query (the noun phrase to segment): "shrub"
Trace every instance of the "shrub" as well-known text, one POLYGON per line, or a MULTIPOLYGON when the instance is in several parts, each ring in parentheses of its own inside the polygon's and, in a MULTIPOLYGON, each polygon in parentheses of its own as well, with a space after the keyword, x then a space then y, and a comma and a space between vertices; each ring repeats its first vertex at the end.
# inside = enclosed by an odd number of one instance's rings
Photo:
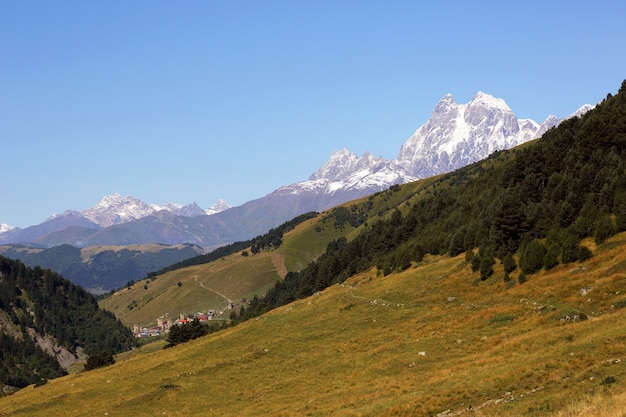
POLYGON ((533 239, 521 247, 520 262, 520 267, 525 274, 530 274, 540 271, 544 264, 544 259, 547 251, 544 245, 538 239, 533 239))
POLYGON ((584 261, 592 257, 593 255, 592 253, 586 246, 580 245, 577 250, 577 257, 579 261, 584 261))
POLYGON ((609 216, 604 216, 597 222, 593 237, 596 244, 600 244, 610 237, 617 233, 617 229, 612 220, 609 216))
POLYGON ((514 320, 515 318, 514 316, 507 314, 497 314, 490 318, 490 324, 503 324, 514 320))
POLYGON ((474 255, 471 260, 471 268, 473 272, 475 272, 479 270, 481 263, 481 257, 478 255, 474 255))
POLYGON ((513 257, 510 253, 508 253, 503 257, 502 262, 504 268, 505 274, 509 274, 514 271, 517 267, 517 265, 514 258, 513 257))
POLYGON ((115 363, 113 356, 109 351, 103 351, 97 354, 89 356, 85 365, 84 370, 86 371, 107 366, 111 365, 115 363))
POLYGON ((548 244, 544 258, 543 263, 546 270, 551 269, 559 265, 559 260, 560 248, 558 244, 552 242, 548 244))

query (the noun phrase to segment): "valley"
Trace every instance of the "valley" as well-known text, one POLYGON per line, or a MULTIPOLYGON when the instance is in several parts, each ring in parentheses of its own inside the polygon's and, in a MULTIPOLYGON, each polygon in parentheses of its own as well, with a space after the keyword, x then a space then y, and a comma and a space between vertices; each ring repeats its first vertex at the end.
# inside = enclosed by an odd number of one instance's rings
MULTIPOLYGON (((229 325, 212 334, 175 344, 159 340, 117 355, 117 364, 32 385, 0 400, 0 412, 12 415, 206 415, 438 415, 556 416, 624 414, 619 401, 626 397, 626 337, 623 331, 626 282, 626 164, 624 156, 626 96, 626 81, 616 96, 609 96, 592 111, 565 121, 539 138, 510 150, 493 152, 489 157, 452 172, 389 188, 319 213, 307 213, 247 242, 239 242, 167 267, 100 300, 99 304, 127 326, 149 326, 160 318, 189 317, 203 311, 221 311, 220 321, 229 325)), ((11 305, 23 307, 20 287, 8 285, 18 298, 11 305)), ((34 274, 51 274, 38 268, 34 274)))

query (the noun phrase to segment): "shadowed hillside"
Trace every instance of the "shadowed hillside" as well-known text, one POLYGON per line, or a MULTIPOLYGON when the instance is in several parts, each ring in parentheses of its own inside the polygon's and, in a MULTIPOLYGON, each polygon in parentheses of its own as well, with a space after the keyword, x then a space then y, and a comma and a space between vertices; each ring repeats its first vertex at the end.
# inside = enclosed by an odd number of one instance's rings
POLYGON ((54 272, 39 267, 29 268, 17 260, 11 260, 0 256, 0 387, 3 393, 35 383, 44 383, 48 380, 62 375, 75 363, 102 352, 117 353, 135 347, 135 342, 130 331, 119 322, 111 313, 99 309, 95 298, 80 287, 73 284, 54 272))

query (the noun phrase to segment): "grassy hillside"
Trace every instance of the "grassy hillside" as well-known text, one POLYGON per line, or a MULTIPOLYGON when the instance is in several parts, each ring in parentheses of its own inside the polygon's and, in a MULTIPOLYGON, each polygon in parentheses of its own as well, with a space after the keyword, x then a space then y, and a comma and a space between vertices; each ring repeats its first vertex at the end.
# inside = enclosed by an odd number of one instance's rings
POLYGON ((463 256, 430 256, 402 272, 384 276, 372 268, 309 298, 298 301, 224 331, 166 350, 138 352, 133 356, 107 368, 59 378, 39 388, 30 387, 0 401, 0 413, 16 416, 58 415, 73 416, 101 415, 172 416, 209 415, 315 415, 375 416, 384 415, 434 415, 448 410, 453 415, 612 415, 622 414, 626 380, 626 337, 624 333, 626 294, 626 234, 620 234, 597 246, 589 240, 583 241, 596 255, 585 262, 563 265, 529 276, 525 284, 506 284, 501 264, 494 265, 495 273, 487 281, 480 281, 463 256))
POLYGON ((211 309, 225 312, 217 318, 228 319, 227 305, 230 301, 239 305, 244 298, 249 300, 255 295, 261 296, 278 280, 283 279, 288 270, 298 270, 321 254, 329 241, 345 232, 332 227, 317 231, 315 227, 319 221, 328 215, 322 215, 318 218, 308 220, 285 234, 282 245, 276 250, 260 252, 252 256, 250 248, 246 248, 247 257, 238 252, 209 263, 182 268, 140 281, 100 301, 100 306, 112 312, 124 323, 130 326, 136 323, 145 326, 156 323, 157 318, 164 315, 176 319, 181 313, 186 315, 211 309))
POLYGON ((281 245, 276 249, 252 254, 250 247, 205 264, 189 266, 139 281, 100 301, 100 306, 112 312, 124 323, 129 326, 136 324, 147 326, 155 324, 158 317, 165 316, 175 319, 182 313, 186 315, 211 309, 224 312, 217 318, 228 319, 230 313, 226 310, 229 300, 239 305, 244 298, 250 300, 255 295, 261 296, 288 272, 300 270, 323 253, 329 242, 341 236, 350 238, 361 230, 363 221, 385 217, 397 207, 405 207, 404 202, 432 183, 433 178, 378 193, 370 197, 342 205, 303 222, 284 234, 281 245), (245 249, 249 256, 242 256, 245 249))
MULTIPOLYGON (((432 180, 430 185, 409 196, 403 203, 374 217, 360 214, 367 203, 340 211, 336 217, 356 227, 358 233, 349 233, 350 239, 339 238, 330 243, 327 250, 317 260, 298 272, 291 273, 269 290, 261 300, 253 300, 246 312, 235 319, 239 321, 250 319, 296 299, 304 298, 375 266, 386 275, 409 268, 412 262, 421 262, 425 255, 458 255, 465 252, 472 261, 472 270, 481 272, 477 280, 486 281, 494 274, 494 266, 497 261, 504 263, 506 281, 513 285, 511 273, 518 267, 524 273, 517 278, 522 283, 527 276, 542 270, 587 259, 594 254, 580 242, 589 237, 599 244, 619 232, 626 231, 626 81, 615 96, 610 95, 584 116, 569 119, 531 144, 508 151, 495 152, 487 159, 432 180)), ((405 192, 405 186, 394 186, 384 193, 392 198, 405 192)))
POLYGON ((189 267, 170 272, 152 279, 143 280, 126 289, 121 290, 99 302, 101 307, 112 312, 126 325, 139 324, 143 326, 155 324, 158 317, 165 316, 175 320, 181 313, 186 315, 211 309, 226 311, 222 318, 228 318, 227 306, 230 301, 238 303, 245 297, 251 297, 254 293, 263 292, 277 280, 279 276, 271 253, 264 253, 251 257, 244 257, 239 254, 229 256, 208 264, 189 267))

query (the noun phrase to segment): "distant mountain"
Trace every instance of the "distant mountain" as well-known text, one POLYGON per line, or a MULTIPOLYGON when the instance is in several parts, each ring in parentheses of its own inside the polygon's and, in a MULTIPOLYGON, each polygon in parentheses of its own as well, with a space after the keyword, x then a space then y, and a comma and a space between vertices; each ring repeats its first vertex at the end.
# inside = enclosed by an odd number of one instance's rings
POLYGON ((286 196, 302 196, 310 201, 309 211, 321 211, 350 200, 362 197, 385 189, 395 184, 400 184, 414 181, 417 179, 395 161, 389 161, 382 158, 378 158, 367 152, 361 157, 345 149, 333 153, 327 163, 309 177, 307 181, 300 182, 282 187, 265 197, 266 199, 279 198, 286 196))
POLYGON ((419 178, 424 178, 457 169, 484 158, 495 151, 508 149, 538 137, 562 120, 550 115, 541 125, 530 119, 518 119, 505 102, 479 91, 469 103, 460 105, 456 103, 452 95, 448 94, 435 106, 431 118, 412 135, 401 148, 398 157, 398 163, 419 178))
POLYGON ((14 228, 4 233, 0 234, 0 244, 11 243, 35 243, 41 238, 51 233, 61 231, 71 227, 84 229, 92 232, 98 230, 100 226, 87 218, 77 211, 67 210, 64 213, 50 217, 49 219, 38 225, 28 227, 24 229, 14 228))
MULTIPOLYGON (((187 205, 171 202, 163 205, 149 204, 130 196, 123 197, 118 192, 104 197, 94 206, 83 211, 68 210, 60 214, 55 214, 41 224, 23 229, 15 228, 5 225, 0 229, 0 244, 19 243, 41 245, 46 247, 62 244, 69 244, 80 247, 89 245, 88 238, 102 229, 131 222, 163 212, 165 216, 194 217, 211 215, 230 208, 229 204, 223 200, 219 200, 212 206, 205 210, 201 208, 195 203, 187 205)), ((161 240, 142 241, 138 243, 160 243, 173 240, 166 237, 161 240)), ((197 239, 193 241, 178 240, 174 238, 178 243, 196 243, 197 239)), ((110 240, 103 244, 118 244, 119 240, 110 240)))
POLYGON ((215 204, 205 210, 206 215, 213 215, 231 208, 231 207, 225 200, 221 199, 219 199, 215 204))
MULTIPOLYGON (((374 157, 367 151, 361 158, 346 149, 334 152, 326 163, 307 180, 284 186, 262 198, 245 204, 245 208, 234 208, 223 213, 224 218, 234 211, 263 213, 255 216, 258 220, 266 216, 277 217, 269 223, 269 227, 296 215, 309 211, 322 211, 347 201, 360 198, 388 188, 395 184, 401 184, 452 171, 482 159, 497 150, 505 150, 541 136, 544 132, 565 120, 550 115, 540 124, 530 119, 518 119, 504 101, 479 91, 468 104, 458 105, 449 93, 435 107, 430 119, 423 125, 401 146, 397 161, 374 157)), ((582 115, 594 106, 584 105, 570 117, 582 115)))
POLYGON ((175 263, 203 254, 203 250, 197 246, 185 244, 186 245, 168 246, 155 244, 147 245, 111 246, 104 246, 85 248, 81 249, 67 244, 63 244, 48 248, 35 248, 18 245, 0 245, 0 255, 14 259, 18 259, 27 266, 32 267, 39 266, 43 268, 48 268, 62 275, 67 279, 94 293, 100 293, 123 287, 130 281, 137 281, 144 278, 150 273, 161 269, 175 263))
POLYGON ((220 200, 215 204, 206 210, 202 209, 195 203, 184 205, 173 202, 169 202, 163 205, 149 204, 142 201, 131 196, 122 196, 118 193, 114 193, 103 198, 94 206, 82 212, 83 216, 102 227, 107 227, 113 225, 120 224, 139 219, 152 215, 160 211, 166 211, 178 216, 191 217, 214 214, 230 207, 224 200, 220 200))
POLYGON ((150 205, 142 201, 130 196, 122 197, 119 193, 114 193, 103 198, 94 206, 82 212, 83 216, 102 227, 105 227, 126 222, 144 217, 154 213, 157 209, 150 205))
MULTIPOLYGON (((129 196, 123 197, 116 193, 105 197, 95 206, 83 212, 66 212, 43 223, 23 230, 15 229, 0 234, 0 243, 31 242, 46 246, 67 243, 77 246, 158 243, 173 245, 187 243, 209 248, 239 240, 247 240, 303 213, 314 211, 322 211, 348 201, 360 198, 393 186, 452 171, 482 159, 497 150, 505 150, 538 137, 564 120, 550 115, 541 124, 529 119, 518 119, 504 101, 479 91, 468 104, 457 104, 451 94, 446 95, 435 107, 429 120, 423 125, 401 146, 397 160, 389 160, 366 153, 360 157, 346 149, 334 152, 326 163, 305 181, 283 186, 263 197, 246 203, 238 207, 231 207, 221 200, 205 211, 195 204, 185 206, 175 203, 168 203, 162 206, 148 204, 129 196)), ((578 116, 591 109, 591 105, 584 105, 573 116, 578 116)))

